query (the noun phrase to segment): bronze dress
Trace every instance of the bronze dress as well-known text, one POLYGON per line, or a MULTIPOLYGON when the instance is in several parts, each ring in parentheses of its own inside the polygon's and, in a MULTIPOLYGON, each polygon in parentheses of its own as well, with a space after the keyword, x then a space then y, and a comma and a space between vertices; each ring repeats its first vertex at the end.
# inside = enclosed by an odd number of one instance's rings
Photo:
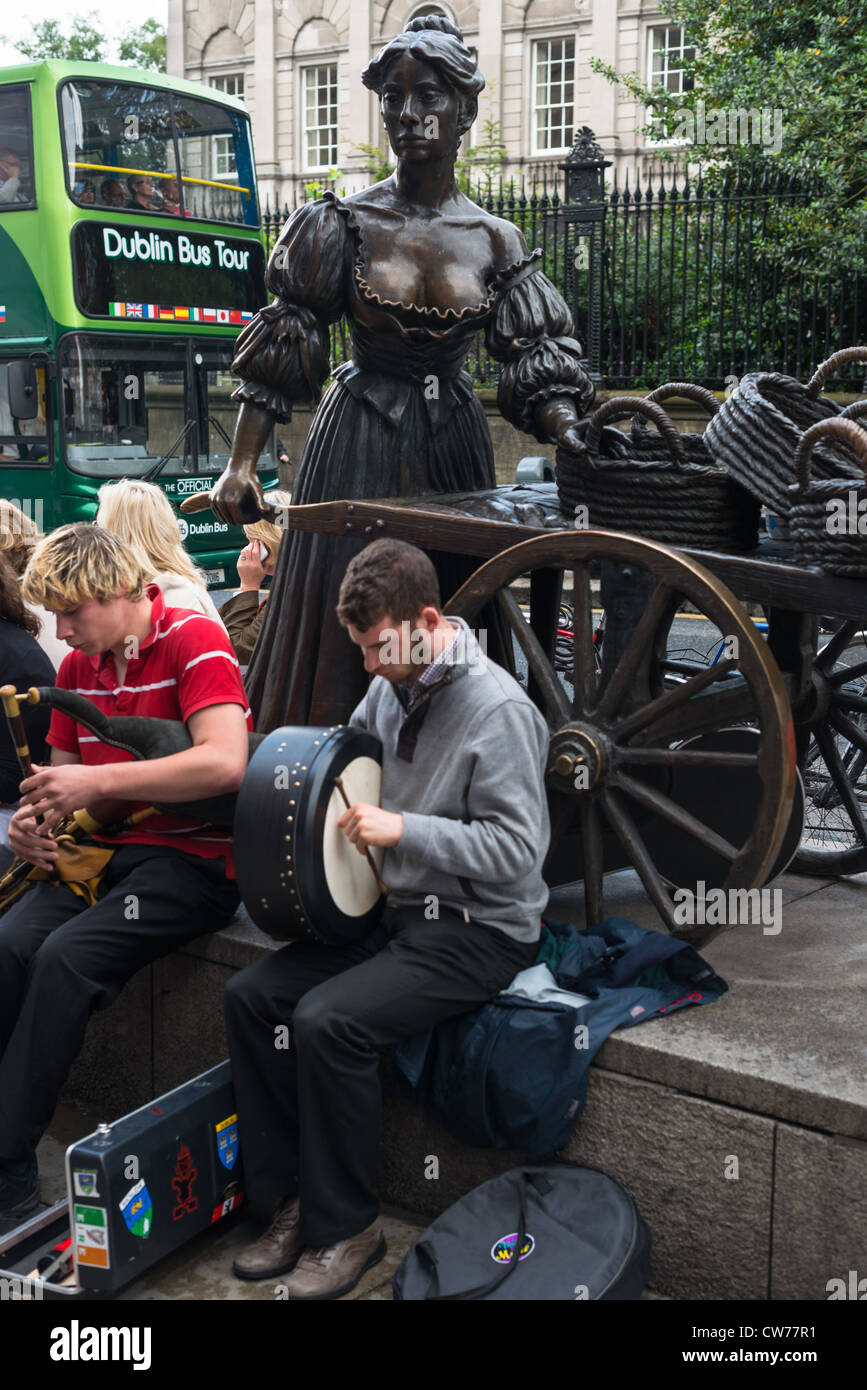
MULTIPOLYGON (((243 380, 233 399, 255 403, 286 422, 295 403, 315 403, 330 371, 328 326, 345 314, 351 331, 354 359, 338 367, 311 427, 293 489, 293 505, 345 498, 404 497, 493 488, 496 484, 492 446, 485 413, 462 366, 472 337, 483 328, 491 355, 505 363, 498 390, 499 410, 517 427, 547 443, 534 424, 534 407, 550 396, 572 395, 579 416, 592 401, 593 388, 580 363, 566 302, 537 267, 540 252, 529 253, 491 276, 483 302, 460 309, 423 308, 383 299, 366 283, 365 194, 344 201, 327 192, 322 199, 302 206, 288 221, 268 262, 267 285, 277 300, 262 309, 239 337, 232 370, 243 380)), ((365 543, 340 537, 293 532, 282 543, 265 617, 245 681, 259 732, 284 724, 333 724, 345 721, 367 687, 360 655, 334 617, 339 585, 349 560, 365 543)), ((434 555, 444 602, 479 563, 465 556, 434 555)))

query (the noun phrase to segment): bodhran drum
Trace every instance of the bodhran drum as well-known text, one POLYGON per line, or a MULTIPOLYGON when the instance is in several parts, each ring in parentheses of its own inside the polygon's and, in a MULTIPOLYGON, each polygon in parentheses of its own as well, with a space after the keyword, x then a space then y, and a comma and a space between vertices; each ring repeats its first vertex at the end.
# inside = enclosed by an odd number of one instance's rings
MULTIPOLYGON (((336 824, 347 808, 334 779, 341 778, 349 803, 381 804, 381 741, 365 731, 347 726, 318 727, 284 726, 267 735, 251 759, 237 798, 233 832, 235 869, 241 898, 253 922, 276 940, 312 939, 326 945, 345 945, 361 939, 376 925, 385 901, 369 863, 336 824)), ((383 849, 370 850, 380 872, 383 849)))

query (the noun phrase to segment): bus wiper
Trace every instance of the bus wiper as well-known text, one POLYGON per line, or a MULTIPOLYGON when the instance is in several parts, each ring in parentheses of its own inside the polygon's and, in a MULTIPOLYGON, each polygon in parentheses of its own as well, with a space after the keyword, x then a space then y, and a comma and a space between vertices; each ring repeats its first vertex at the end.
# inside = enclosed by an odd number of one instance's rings
POLYGON ((216 429, 222 437, 228 447, 230 454, 232 450, 232 442, 225 430, 217 419, 209 414, 207 417, 208 423, 216 429))
POLYGON ((142 480, 149 481, 158 475, 166 464, 173 456, 178 446, 186 437, 195 424, 194 418, 189 418, 168 451, 142 476, 142 480))

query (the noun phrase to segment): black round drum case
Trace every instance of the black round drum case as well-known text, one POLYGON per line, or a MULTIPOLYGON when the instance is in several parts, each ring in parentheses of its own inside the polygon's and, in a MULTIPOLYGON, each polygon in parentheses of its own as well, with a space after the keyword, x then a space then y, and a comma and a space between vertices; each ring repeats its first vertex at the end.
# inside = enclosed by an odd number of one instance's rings
MULTIPOLYGON (((350 803, 381 804, 381 742, 366 731, 346 726, 319 727, 285 726, 275 730, 263 740, 250 762, 237 798, 233 834, 235 869, 241 897, 254 923, 277 940, 308 938, 330 945, 345 945, 364 937, 375 926, 385 902, 367 860, 336 826, 346 807, 334 780, 340 776, 350 803)), ((384 851, 371 849, 379 871, 384 851)))

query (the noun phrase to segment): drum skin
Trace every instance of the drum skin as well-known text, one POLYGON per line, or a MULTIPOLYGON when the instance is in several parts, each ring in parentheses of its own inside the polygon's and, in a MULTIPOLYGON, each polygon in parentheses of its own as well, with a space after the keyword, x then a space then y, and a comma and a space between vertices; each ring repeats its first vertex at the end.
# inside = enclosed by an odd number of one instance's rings
MULTIPOLYGON (((311 939, 326 945, 346 945, 361 939, 376 925, 384 904, 368 864, 334 823, 345 810, 334 778, 343 777, 350 802, 362 800, 378 805, 382 753, 380 740, 365 731, 347 726, 283 726, 266 736, 249 763, 237 800, 233 830, 235 871, 241 899, 255 924, 276 940, 311 939)), ((372 850, 380 867, 382 851, 372 850)))

